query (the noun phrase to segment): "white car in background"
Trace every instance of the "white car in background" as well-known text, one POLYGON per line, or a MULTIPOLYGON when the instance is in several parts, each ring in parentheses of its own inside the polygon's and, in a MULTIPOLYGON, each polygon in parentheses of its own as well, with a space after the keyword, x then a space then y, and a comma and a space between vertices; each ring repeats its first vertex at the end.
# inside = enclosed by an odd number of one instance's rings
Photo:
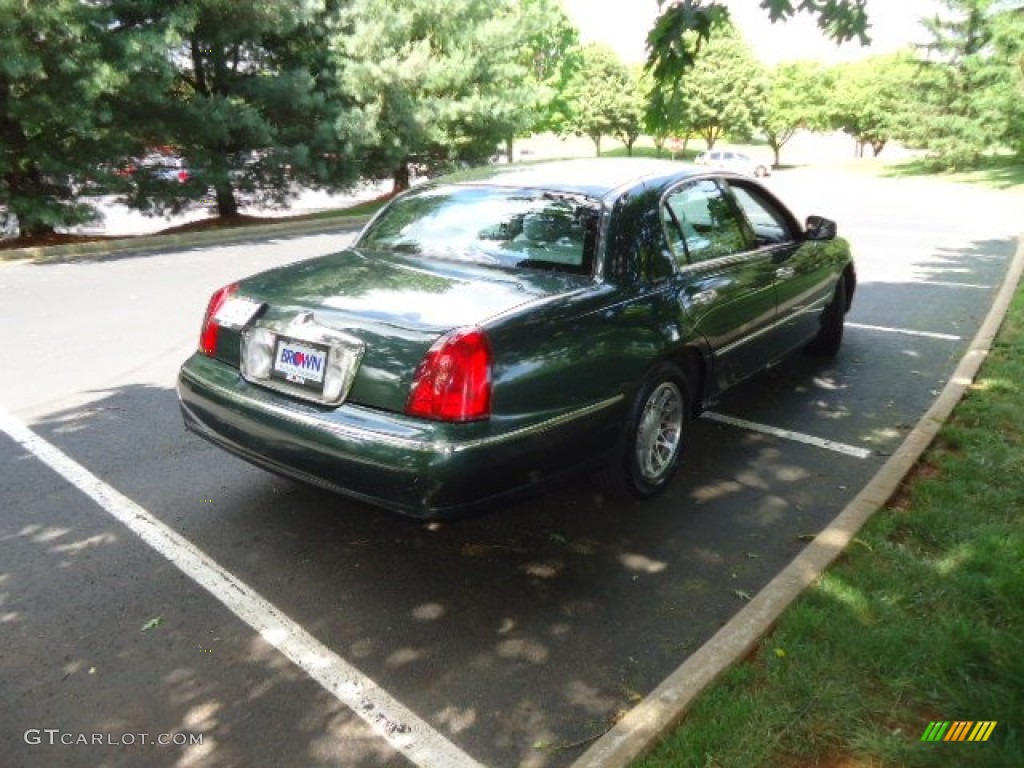
POLYGON ((733 150, 709 150, 699 154, 695 160, 697 164, 719 169, 727 170, 755 177, 764 177, 771 174, 771 165, 766 162, 761 162, 741 152, 733 150))

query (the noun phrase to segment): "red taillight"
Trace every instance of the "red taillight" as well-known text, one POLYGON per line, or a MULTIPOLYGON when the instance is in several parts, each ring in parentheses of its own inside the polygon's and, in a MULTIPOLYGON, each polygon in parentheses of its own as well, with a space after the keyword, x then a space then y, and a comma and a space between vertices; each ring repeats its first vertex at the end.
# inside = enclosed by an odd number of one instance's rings
POLYGON ((227 300, 238 290, 238 283, 233 283, 219 289, 212 294, 208 303, 200 333, 199 350, 208 356, 213 357, 216 351, 220 326, 215 322, 214 317, 227 300))
POLYGON ((480 329, 470 328, 456 330, 442 337, 429 350, 414 375, 411 393, 406 410, 406 414, 444 421, 468 421, 486 418, 490 415, 491 383, 491 352, 486 335, 480 329))

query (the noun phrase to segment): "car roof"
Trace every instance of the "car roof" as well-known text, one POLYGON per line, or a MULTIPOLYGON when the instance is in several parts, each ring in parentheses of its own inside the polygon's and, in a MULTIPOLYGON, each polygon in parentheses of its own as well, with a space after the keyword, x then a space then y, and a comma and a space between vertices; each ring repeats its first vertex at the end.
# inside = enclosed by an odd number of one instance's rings
POLYGON ((601 199, 614 192, 635 186, 642 182, 652 182, 656 185, 691 176, 707 174, 707 169, 673 161, 648 158, 593 158, 544 162, 526 165, 494 166, 438 179, 437 183, 455 183, 463 185, 482 185, 540 189, 584 195, 601 199))

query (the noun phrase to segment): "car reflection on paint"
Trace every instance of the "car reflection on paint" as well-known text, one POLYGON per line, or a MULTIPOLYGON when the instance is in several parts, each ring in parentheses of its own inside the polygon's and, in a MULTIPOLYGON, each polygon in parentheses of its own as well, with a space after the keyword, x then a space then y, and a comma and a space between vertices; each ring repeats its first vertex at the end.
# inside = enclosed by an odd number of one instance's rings
POLYGON ((830 220, 814 215, 802 226, 782 203, 755 180, 732 173, 663 161, 593 160, 482 169, 422 185, 391 202, 370 222, 350 249, 251 276, 214 292, 203 321, 199 349, 181 368, 178 391, 186 426, 212 442, 264 468, 409 515, 435 517, 488 508, 506 497, 583 467, 603 466, 610 490, 626 498, 649 498, 665 489, 688 449, 690 422, 715 396, 801 347, 825 356, 837 352, 856 283, 851 251, 830 220))

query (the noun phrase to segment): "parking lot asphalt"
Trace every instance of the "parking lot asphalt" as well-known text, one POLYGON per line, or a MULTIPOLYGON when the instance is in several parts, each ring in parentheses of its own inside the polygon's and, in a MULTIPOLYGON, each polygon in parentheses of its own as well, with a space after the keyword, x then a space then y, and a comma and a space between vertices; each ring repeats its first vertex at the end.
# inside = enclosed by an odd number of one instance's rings
POLYGON ((731 393, 694 426, 689 459, 668 493, 650 503, 612 504, 585 477, 469 521, 427 525, 394 517, 263 473, 183 433, 173 386, 176 369, 191 348, 208 292, 243 273, 337 248, 346 235, 323 234, 74 263, 0 265, 0 329, 8 361, 0 381, 0 410, 9 413, 0 441, 0 625, 0 721, 4 753, 17 765, 319 766, 464 765, 553 767, 570 765, 744 607, 838 514, 899 446, 945 385, 986 314, 1016 249, 1023 208, 1020 197, 943 184, 798 170, 769 181, 799 212, 831 215, 854 244, 861 281, 842 351, 833 362, 796 356, 731 393), (186 743, 150 744, 162 734, 186 743))

